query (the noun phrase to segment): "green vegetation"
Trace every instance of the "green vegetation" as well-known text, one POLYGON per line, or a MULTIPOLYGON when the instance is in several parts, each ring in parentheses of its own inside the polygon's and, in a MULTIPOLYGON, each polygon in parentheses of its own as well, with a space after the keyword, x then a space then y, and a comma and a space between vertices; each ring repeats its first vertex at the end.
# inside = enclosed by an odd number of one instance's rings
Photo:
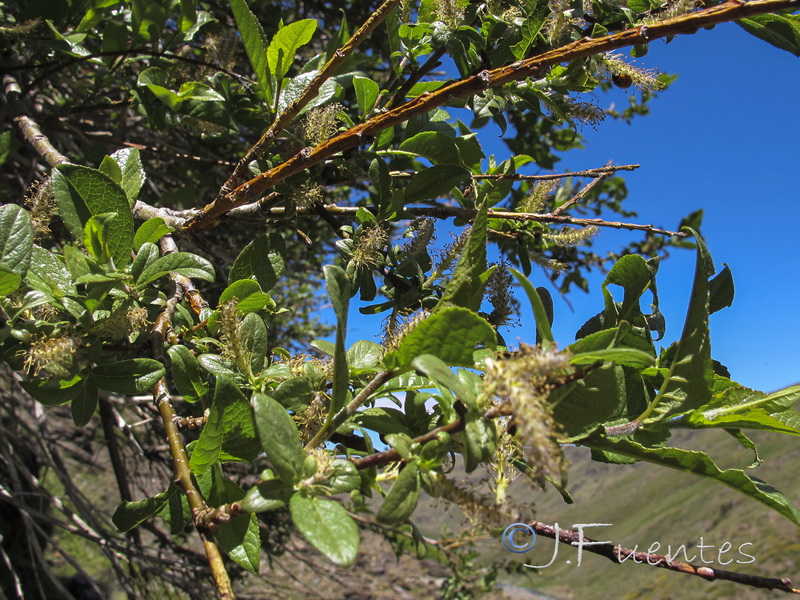
MULTIPOLYGON (((80 567, 86 559, 54 527, 97 545, 126 597, 234 597, 237 587, 249 595, 303 596, 299 563, 279 572, 274 563, 288 554, 339 582, 329 563, 364 576, 362 540, 376 534, 386 541, 378 556, 411 555, 445 566, 441 597, 469 598, 491 589, 500 570, 519 569, 510 556, 487 568, 474 559, 467 530, 445 544, 423 537, 413 520, 424 494, 456 506, 490 533, 529 517, 508 500, 507 487, 517 478, 569 495, 564 445, 588 448, 597 462, 625 465, 643 462, 720 483, 798 527, 800 514, 786 496, 740 467, 715 464, 704 429, 724 431, 750 452, 756 447, 746 430, 799 435, 798 385, 769 395, 738 385, 711 355, 708 318, 734 301, 733 277, 727 267, 718 272, 699 232, 701 213, 690 215, 674 230, 609 219, 628 218, 622 172, 636 167, 608 165, 580 173, 525 174, 534 168, 553 169, 559 152, 581 145, 577 124, 646 115, 648 101, 672 79, 638 70, 613 50, 645 54, 648 42, 735 20, 756 36, 800 56, 798 0, 709 3, 637 1, 592 3, 441 0, 325 3, 159 0, 64 0, 0 5, 4 50, 4 127, 0 137, 0 354, 10 373, 4 383, 2 437, 18 441, 3 449, 0 503, 11 529, 3 530, 0 583, 7 597, 77 597, 95 585, 80 567), (665 330, 656 287, 660 260, 677 247, 696 254, 689 306, 680 338, 656 347, 665 330), (573 344, 552 338, 553 300, 542 282, 549 278, 563 294, 586 286, 586 270, 607 268, 596 315, 579 328, 573 344), (95 459, 81 447, 79 432, 100 427, 112 472, 76 486, 81 466, 95 459), (616 85, 642 92, 623 113, 606 114, 579 94, 616 85), (520 309, 515 284, 535 318, 536 331, 516 349, 507 345, 501 330, 520 309), (383 327, 382 343, 349 337, 352 298, 383 327), (628 246, 606 256, 595 251, 591 239, 606 227, 635 231, 628 246), (491 121, 510 136, 508 157, 487 156, 480 133, 491 121), (69 582, 53 571, 45 550, 53 542, 77 572, 69 582), (439 251, 432 241, 450 218, 461 233, 439 251), (67 430, 47 423, 67 409, 75 425, 67 430), (684 447, 678 429, 696 430, 697 450, 684 447), (335 325, 322 325, 317 312, 323 303, 332 306, 335 325), (106 500, 114 484, 121 498, 109 521, 106 500), (452 61, 453 79, 437 70, 446 56, 452 61), (478 488, 456 475, 465 472, 484 481, 478 488)), ((649 488, 637 486, 632 495, 657 502, 649 488)))

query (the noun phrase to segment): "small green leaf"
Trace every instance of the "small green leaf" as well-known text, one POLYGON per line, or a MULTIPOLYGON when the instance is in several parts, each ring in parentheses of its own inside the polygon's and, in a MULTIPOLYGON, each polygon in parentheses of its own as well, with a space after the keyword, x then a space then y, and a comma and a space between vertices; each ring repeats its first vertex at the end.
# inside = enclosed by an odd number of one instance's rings
POLYGON ((206 259, 188 252, 176 252, 162 256, 146 267, 137 280, 137 288, 141 289, 151 282, 172 272, 191 278, 212 282, 215 278, 215 271, 213 265, 206 259))
POLYGON ((243 44, 257 80, 262 89, 266 92, 267 86, 268 72, 266 50, 267 52, 266 37, 261 25, 249 8, 244 0, 230 0, 231 7, 243 44))
POLYGON ((476 395, 447 365, 447 364, 435 356, 428 354, 423 354, 413 359, 410 365, 418 371, 429 377, 439 386, 452 391, 462 399, 467 406, 474 407, 477 400, 476 395))
POLYGON ((497 336, 487 321, 472 311, 458 307, 449 307, 436 312, 418 324, 401 342, 398 348, 391 355, 400 369, 407 369, 417 355, 432 354, 448 365, 474 367, 473 355, 476 345, 482 344, 493 348, 497 336))
POLYGON ((497 439, 497 432, 493 421, 473 411, 469 411, 465 417, 466 421, 464 431, 459 434, 464 440, 464 452, 465 468, 468 473, 473 471, 479 465, 489 460, 495 452, 497 439))
POLYGON ((251 279, 241 279, 234 282, 225 289, 220 296, 219 301, 219 305, 234 299, 238 299, 236 307, 238 311, 245 314, 256 312, 264 308, 275 309, 275 302, 269 294, 263 292, 258 282, 251 279))
POLYGON ((416 462, 409 462, 400 472, 383 502, 377 516, 378 520, 389 525, 394 525, 404 522, 413 514, 418 502, 420 493, 420 481, 416 462))
POLYGON ((252 396, 251 400, 254 411, 258 433, 261 444, 277 474, 286 482, 295 483, 300 477, 303 463, 305 456, 297 427, 294 421, 283 406, 274 399, 264 394, 256 392, 252 396))
POLYGON ((462 255, 440 300, 432 312, 436 312, 447 306, 458 306, 478 312, 483 298, 483 289, 491 271, 486 269, 487 213, 486 203, 482 201, 469 233, 462 255))
POLYGON ((341 505, 335 501, 316 498, 307 498, 296 492, 290 500, 290 509, 293 521, 307 541, 334 563, 340 566, 348 566, 353 563, 358 552, 360 541, 357 525, 341 505))
POLYGON ((167 490, 152 497, 144 500, 132 502, 123 502, 117 509, 112 517, 112 521, 117 528, 119 532, 124 533, 130 531, 143 522, 155 515, 166 506, 169 501, 174 495, 178 493, 178 488, 173 482, 167 490))
POLYGON ((215 539, 219 542, 220 546, 233 561, 243 568, 252 573, 257 574, 260 562, 261 545, 257 515, 252 513, 237 516, 230 521, 220 523, 215 531, 215 539))
POLYGON ((0 206, 0 269, 9 273, 16 274, 20 278, 24 278, 31 263, 33 248, 33 234, 31 220, 28 212, 19 206, 10 204, 0 206))
POLYGON ((207 393, 209 388, 196 357, 192 353, 186 346, 178 344, 170 347, 167 352, 171 362, 172 377, 178 391, 187 402, 195 402, 207 393))
POLYGON ((89 252, 99 264, 106 264, 110 256, 108 244, 110 230, 110 226, 117 213, 104 213, 90 218, 86 224, 84 234, 84 245, 89 252))
POLYGON ((554 346, 554 340, 551 327, 552 318, 548 315, 545 305, 540 296, 540 292, 547 293, 546 289, 542 288, 535 288, 525 276, 524 274, 513 268, 508 269, 520 283, 527 295, 532 308, 537 330, 537 340, 541 339, 543 347, 548 348, 554 346))
POLYGON ((140 158, 139 150, 132 148, 124 148, 112 153, 111 158, 118 164, 121 174, 121 181, 119 182, 127 197, 130 203, 132 209, 146 177, 140 158))
POLYGON ((734 281, 729 267, 725 265, 721 272, 709 281, 709 314, 712 314, 726 307, 731 306, 734 298, 734 281))
POLYGON ((296 51, 311 40, 318 24, 315 19, 303 19, 280 28, 271 40, 267 49, 267 61, 269 71, 276 80, 281 80, 288 71, 294 61, 296 51))
POLYGON ((453 188, 469 179, 470 173, 468 169, 455 165, 444 164, 433 166, 418 172, 411 178, 405 190, 405 202, 411 204, 431 199, 435 199, 449 194, 453 188))
POLYGON ((644 367, 652 365, 655 361, 654 357, 650 354, 646 352, 632 348, 608 348, 575 354, 569 359, 570 364, 590 364, 599 361, 604 361, 636 367, 644 367))
POLYGON ((175 230, 171 227, 167 226, 161 217, 155 217, 144 222, 137 230, 134 237, 134 251, 139 252, 144 243, 156 243, 164 236, 169 234, 175 230))
POLYGON ((260 284, 262 291, 267 292, 276 284, 285 267, 283 255, 285 251, 283 238, 278 234, 274 233, 267 236, 261 236, 246 246, 239 255, 235 261, 228 278, 229 284, 239 280, 253 278, 260 284))
POLYGON ((359 106, 362 117, 365 117, 371 112, 380 91, 379 85, 371 79, 357 76, 353 78, 353 84, 355 89, 357 101, 359 106))
POLYGON ((123 394, 139 394, 149 391, 166 372, 164 366, 157 360, 146 358, 137 358, 103 364, 95 366, 91 372, 99 387, 106 390, 123 394))
POLYGON ((379 344, 366 340, 357 340, 347 351, 347 360, 350 370, 356 373, 364 371, 372 371, 376 370, 383 356, 383 347, 379 344))
POLYGON ((87 424, 91 419, 95 412, 98 402, 98 386, 92 377, 88 377, 80 388, 77 395, 72 402, 71 409, 73 420, 76 426, 81 427, 87 424))
POLYGON ((345 273, 339 266, 326 265, 323 269, 327 290, 332 303, 337 320, 336 340, 334 357, 334 366, 333 389, 330 414, 334 415, 345 405, 349 386, 349 371, 345 346, 345 338, 347 330, 347 320, 351 285, 345 273))

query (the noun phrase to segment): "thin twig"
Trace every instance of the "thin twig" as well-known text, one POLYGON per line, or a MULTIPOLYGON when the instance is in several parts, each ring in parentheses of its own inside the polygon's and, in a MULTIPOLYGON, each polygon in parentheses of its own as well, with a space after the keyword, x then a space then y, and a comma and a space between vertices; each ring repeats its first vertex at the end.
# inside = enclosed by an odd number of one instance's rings
MULTIPOLYGON (((685 237, 685 233, 659 228, 649 224, 641 224, 607 220, 596 218, 579 218, 566 215, 554 215, 546 213, 521 213, 509 211, 489 210, 487 214, 489 219, 503 219, 523 222, 528 221, 583 226, 592 226, 650 232, 668 236, 685 237)), ((477 214, 477 210, 453 206, 435 206, 429 207, 405 206, 403 212, 418 217, 431 217, 441 219, 456 217, 471 221, 477 214)), ((332 215, 355 217, 360 207, 345 207, 334 205, 325 205, 325 210, 332 215)), ((248 205, 232 212, 231 216, 239 217, 256 216, 258 207, 254 205, 248 205)), ((285 207, 275 207, 264 211, 258 217, 263 218, 281 218, 285 213, 285 207)), ((297 215, 315 214, 313 210, 298 208, 297 215)))
POLYGON ((555 216, 559 215, 575 204, 579 202, 592 190, 604 180, 609 177, 611 173, 603 173, 598 176, 587 184, 572 197, 561 205, 549 213, 551 216, 555 216))
POLYGON ((325 441, 332 432, 336 431, 336 429, 355 413, 357 409, 369 399, 371 395, 375 392, 385 383, 395 376, 395 372, 391 371, 384 371, 379 373, 344 407, 327 423, 323 426, 305 446, 306 451, 316 448, 325 441))
MULTIPOLYGON (((524 175, 516 173, 505 174, 501 173, 495 174, 475 174, 469 176, 473 180, 499 180, 522 181, 537 181, 554 180, 572 177, 597 177, 604 174, 612 174, 618 171, 633 171, 640 168, 640 164, 618 165, 617 166, 609 165, 602 167, 580 171, 547 174, 541 175, 524 175)), ((397 178, 410 178, 417 174, 417 172, 409 171, 390 171, 389 176, 397 178)))
POLYGON ((541 77, 547 69, 555 65, 637 44, 675 35, 694 32, 700 28, 755 15, 800 7, 798 0, 754 0, 744 3, 734 0, 648 25, 642 25, 614 34, 597 38, 583 38, 564 46, 518 62, 457 80, 433 92, 424 94, 394 109, 376 116, 312 148, 306 148, 279 165, 262 173, 225 195, 221 195, 203 208, 201 214, 186 226, 199 231, 214 226, 220 217, 234 209, 254 201, 268 190, 289 177, 349 149, 356 147, 385 129, 395 126, 450 102, 530 77, 541 77))
POLYGON ((696 565, 686 562, 672 561, 669 556, 636 551, 625 547, 596 541, 584 536, 582 531, 566 530, 534 521, 526 523, 539 535, 556 540, 561 543, 576 546, 583 550, 605 557, 615 563, 621 564, 630 558, 635 564, 643 564, 701 577, 709 581, 724 580, 739 584, 762 589, 777 590, 793 594, 800 594, 800 589, 793 588, 790 578, 770 578, 696 565))

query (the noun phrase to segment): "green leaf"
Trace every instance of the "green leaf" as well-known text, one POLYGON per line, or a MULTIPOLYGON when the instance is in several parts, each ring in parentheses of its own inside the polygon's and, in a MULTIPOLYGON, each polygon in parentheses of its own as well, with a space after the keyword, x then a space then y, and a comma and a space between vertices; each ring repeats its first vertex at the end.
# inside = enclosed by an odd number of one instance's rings
POLYGON ((133 246, 133 219, 131 205, 123 188, 110 177, 98 170, 76 165, 62 164, 57 167, 52 178, 52 186, 59 212, 68 230, 78 240, 83 240, 84 228, 90 217, 110 213, 117 213, 109 225, 108 242, 109 251, 117 269, 130 263, 133 246))
POLYGON ((162 363, 156 360, 147 358, 137 358, 102 364, 95 366, 91 372, 99 387, 108 391, 131 395, 144 393, 150 390, 166 372, 162 363))
POLYGON ((726 265, 719 274, 709 281, 709 314, 712 314, 726 307, 731 306, 734 298, 734 281, 729 267, 726 265))
POLYGON ((106 264, 110 256, 108 244, 110 230, 110 226, 116 215, 115 213, 106 213, 91 217, 86 224, 84 235, 84 245, 89 252, 99 264, 106 264))
POLYGON ((351 287, 344 270, 337 266, 325 265, 323 269, 327 290, 333 306, 337 321, 334 361, 333 391, 329 415, 335 415, 345 404, 349 386, 349 371, 345 346, 345 340, 347 329, 347 321, 351 287))
POLYGON ((87 424, 91 419, 94 414, 98 404, 98 385, 93 377, 88 377, 80 388, 77 395, 72 402, 71 409, 73 420, 76 426, 81 427, 87 424))
POLYGON ((262 291, 267 292, 276 284, 285 267, 283 255, 285 251, 283 238, 277 232, 257 238, 243 249, 235 261, 228 278, 229 283, 244 279, 254 278, 260 284, 262 291))
POLYGON ((120 184, 128 199, 132 208, 146 179, 146 175, 141 164, 139 149, 123 148, 113 153, 111 157, 119 166, 121 173, 121 180, 120 184))
POLYGON ((172 377, 178 391, 187 402, 195 402, 206 394, 209 388, 204 375, 196 358, 186 346, 178 344, 170 347, 167 352, 171 362, 172 377))
POLYGON ((418 503, 420 492, 420 479, 416 462, 409 462, 399 473, 384 501, 377 515, 378 520, 389 525, 395 525, 406 521, 413 513, 418 503))
POLYGON ((258 521, 255 513, 235 516, 232 520, 218 524, 215 533, 215 538, 229 557, 241 567, 252 573, 257 574, 260 562, 261 543, 260 539, 258 521))
POLYGON ((290 500, 290 509, 293 521, 307 541, 334 563, 340 566, 348 566, 353 563, 358 552, 360 541, 357 525, 341 505, 335 501, 316 498, 307 498, 296 492, 290 500))
POLYGON ((207 260, 197 255, 187 252, 176 252, 162 256, 146 267, 139 277, 136 284, 137 288, 141 289, 151 282, 172 272, 191 278, 212 282, 215 278, 215 271, 213 265, 207 260))
POLYGON ((252 460, 260 451, 256 436, 252 412, 249 403, 232 378, 224 375, 217 375, 213 402, 209 411, 206 423, 194 448, 190 460, 190 467, 195 474, 206 472, 210 467, 219 461, 244 460, 252 460))
POLYGON ((354 77, 353 80, 357 100, 362 117, 366 117, 371 112, 380 91, 379 85, 371 79, 363 77, 354 77))
MULTIPOLYGON (((544 348, 551 348, 554 344, 554 340, 551 328, 552 318, 548 313, 539 293, 547 293, 547 290, 543 288, 535 288, 525 276, 524 274, 513 268, 509 268, 512 275, 519 281, 527 295, 532 308, 537 330, 537 342, 540 338, 544 348)), ((550 304, 552 307, 552 300, 550 304)))
POLYGON ((58 298, 69 295, 74 296, 77 292, 70 273, 62 261, 60 257, 38 246, 33 246, 31 261, 26 278, 31 287, 50 294, 58 298))
POLYGON ((652 365, 655 361, 654 357, 650 354, 641 350, 630 348, 609 348, 573 354, 569 359, 570 364, 591 364, 598 361, 604 361, 636 367, 644 367, 652 365))
POLYGON ((21 286, 22 279, 19 275, 7 271, 5 266, 0 266, 0 297, 6 296, 16 291, 21 286))
POLYGON ((484 285, 490 273, 486 268, 487 212, 487 207, 484 201, 479 208, 466 242, 461 257, 445 290, 442 297, 433 310, 433 314, 445 307, 454 305, 478 312, 482 301, 484 285))
POLYGON ((238 311, 245 314, 256 312, 266 307, 273 309, 275 308, 275 302, 269 294, 262 292, 261 287, 257 281, 249 279, 243 279, 235 281, 224 290, 219 299, 219 305, 237 298, 238 300, 236 307, 238 311))
POLYGON ((468 169, 456 165, 442 164, 424 169, 416 173, 410 180, 405 190, 405 202, 411 204, 431 199, 435 199, 449 194, 454 187, 469 179, 470 173, 468 169))
POLYGON ((294 61, 296 51, 311 40, 318 24, 315 19, 303 19, 280 28, 270 42, 267 51, 267 61, 269 71, 276 80, 280 80, 288 71, 294 61))
POLYGON ((452 391, 457 395, 470 407, 475 407, 477 399, 473 390, 464 382, 441 360, 437 357, 429 354, 422 354, 412 360, 411 365, 414 369, 429 377, 439 386, 452 391))
POLYGON ((800 397, 800 386, 793 386, 768 395, 740 386, 731 386, 714 395, 711 402, 688 414, 684 418, 671 422, 670 426, 700 428, 719 427, 727 429, 758 429, 791 434, 800 435, 800 414, 790 409, 800 397))
POLYGON ((39 402, 46 406, 55 406, 64 404, 73 400, 83 389, 83 378, 79 375, 75 375, 72 379, 66 380, 42 379, 32 379, 21 381, 20 384, 26 392, 39 402))
POLYGON ((8 204, 0 206, 0 269, 8 273, 17 275, 20 279, 25 277, 31 263, 33 248, 33 232, 29 212, 16 205, 8 204))
MULTIPOLYGON (((607 364, 590 372, 583 378, 569 385, 554 390, 550 396, 556 421, 562 425, 564 434, 571 442, 582 439, 593 432, 601 425, 626 412, 629 400, 627 395, 644 394, 640 376, 638 387, 627 379, 625 370, 621 367, 611 364, 607 364)), ((638 405, 633 403, 632 410, 645 408, 641 400, 638 405)))
POLYGON ((134 236, 134 249, 137 253, 145 243, 156 243, 164 236, 173 232, 174 228, 167 226, 161 217, 155 217, 146 221, 139 227, 134 236))
POLYGON ((708 278, 714 271, 713 263, 704 242, 693 229, 684 228, 695 236, 697 243, 696 271, 686 319, 683 331, 662 386, 648 411, 655 410, 659 415, 649 420, 662 420, 681 412, 685 412, 698 408, 710 400, 713 375, 710 347, 708 320, 709 289, 708 278))
POLYGON ((715 480, 728 486, 766 505, 786 517, 800 527, 800 513, 783 494, 768 484, 750 478, 744 471, 737 469, 720 470, 717 466, 705 453, 669 447, 648 448, 630 440, 611 440, 595 435, 585 444, 593 449, 614 453, 715 480))
POLYGON ((371 372, 377 370, 383 356, 383 347, 379 344, 366 340, 357 340, 347 351, 347 361, 351 372, 356 373, 367 371, 371 372))
POLYGON ((401 369, 407 369, 416 357, 425 354, 433 355, 448 365, 474 367, 473 355, 476 345, 481 344, 490 347, 494 347, 496 335, 490 324, 484 319, 472 311, 458 307, 449 307, 436 312, 418 324, 401 342, 398 348, 385 359, 387 366, 390 358, 395 361, 395 366, 401 369))
POLYGON ((269 396, 256 391, 251 399, 255 416, 259 438, 262 446, 278 476, 287 483, 294 483, 299 480, 305 456, 297 427, 293 419, 282 405, 269 396))
POLYGON ((497 439, 497 432, 494 422, 473 411, 469 411, 465 417, 466 422, 464 430, 458 434, 464 441, 464 452, 465 468, 468 473, 473 471, 481 464, 489 460, 495 452, 497 439))
POLYGON ((800 15, 784 14, 763 14, 736 21, 739 25, 749 33, 800 58, 800 15))
POLYGON ((116 510, 112 518, 113 523, 117 528, 119 532, 124 533, 131 530, 156 514, 165 507, 171 498, 178 493, 178 488, 173 482, 165 491, 145 500, 130 502, 123 502, 116 510))
POLYGON ((268 351, 268 336, 267 329, 261 317, 253 313, 248 313, 238 326, 238 330, 239 336, 243 343, 245 351, 249 354, 250 368, 253 375, 261 372, 267 362, 266 355, 268 351))
POLYGON ((231 7, 238 30, 254 73, 261 88, 266 92, 268 77, 266 36, 261 25, 249 8, 244 0, 230 0, 231 7))
POLYGON ((409 152, 425 158, 436 164, 455 165, 464 166, 455 138, 438 131, 425 131, 415 135, 410 138, 403 141, 398 150, 405 152, 409 152))

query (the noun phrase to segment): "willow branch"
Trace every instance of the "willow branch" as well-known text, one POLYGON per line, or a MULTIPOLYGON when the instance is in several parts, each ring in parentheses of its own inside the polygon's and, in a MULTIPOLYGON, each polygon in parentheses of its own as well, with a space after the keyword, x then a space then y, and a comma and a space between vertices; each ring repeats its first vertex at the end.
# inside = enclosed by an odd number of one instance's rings
POLYGON ((671 561, 668 556, 636 551, 619 545, 606 544, 585 537, 581 531, 562 529, 535 521, 526 523, 539 535, 556 540, 561 543, 580 547, 583 551, 587 551, 607 558, 618 565, 630 558, 637 564, 643 564, 700 577, 709 581, 720 580, 730 581, 739 584, 762 589, 777 590, 794 594, 800 594, 800 590, 793 587, 790 578, 770 578, 696 565, 687 562, 671 561))
POLYGON ((450 102, 530 77, 541 77, 547 68, 566 62, 661 38, 695 32, 700 28, 755 15, 800 7, 799 0, 755 0, 746 3, 730 0, 722 4, 648 25, 642 25, 614 34, 597 38, 583 38, 564 46, 518 62, 454 81, 433 92, 426 93, 390 111, 380 114, 313 148, 305 148, 281 164, 262 173, 204 207, 200 215, 188 224, 190 228, 203 229, 213 226, 221 216, 235 208, 252 202, 278 183, 299 172, 360 144, 387 128, 395 126, 450 102))
POLYGON ((351 37, 344 46, 336 50, 333 55, 307 86, 299 97, 279 115, 259 140, 245 155, 238 163, 231 175, 222 187, 215 202, 219 201, 240 184, 245 177, 249 164, 264 153, 277 136, 299 113, 306 106, 317 96, 321 87, 352 52, 361 44, 402 0, 386 0, 351 37))
MULTIPOLYGON (((685 237, 685 233, 659 228, 649 224, 641 224, 616 221, 610 221, 598 218, 579 218, 566 215, 557 215, 546 213, 525 213, 495 210, 489 210, 487 214, 489 219, 498 219, 524 222, 528 221, 580 226, 591 226, 649 232, 668 236, 685 237)), ((478 210, 453 206, 433 206, 429 207, 405 206, 402 212, 418 217, 429 217, 443 219, 457 217, 467 220, 475 219, 478 210)), ((285 207, 276 207, 258 212, 256 205, 249 205, 231 212, 232 217, 282 218, 285 214, 285 207)), ((326 205, 325 209, 329 214, 345 216, 355 218, 359 207, 345 207, 334 205, 326 205)), ((300 208, 295 212, 301 215, 314 214, 313 210, 300 208)))
POLYGON ((3 78, 4 94, 10 108, 16 115, 13 119, 18 126, 25 140, 42 158, 51 168, 70 161, 56 149, 44 134, 35 120, 25 114, 28 111, 20 98, 22 94, 20 87, 15 78, 7 74, 3 78))
MULTIPOLYGON (((522 181, 539 181, 554 180, 572 177, 591 177, 595 178, 605 174, 613 174, 619 171, 633 171, 641 167, 639 164, 629 164, 616 166, 612 165, 580 171, 576 171, 560 173, 554 173, 539 175, 525 175, 516 173, 478 174, 469 175, 472 180, 499 180, 522 181)), ((410 178, 417 174, 417 172, 409 171, 390 171, 389 176, 397 178, 410 178)))
MULTIPOLYGON (((153 387, 153 397, 162 420, 168 444, 173 461, 176 482, 181 485, 190 508, 195 526, 201 537, 218 594, 224 600, 232 600, 235 596, 219 548, 209 535, 202 516, 209 510, 200 490, 196 487, 192 474, 187 453, 178 426, 179 418, 172 404, 166 378, 162 377, 153 387)), ((183 294, 181 285, 173 279, 175 290, 154 325, 151 346, 154 358, 162 358, 166 333, 171 330, 171 324, 174 311, 183 294)), ((170 236, 165 236, 160 241, 160 246, 165 253, 173 252, 178 249, 170 236)))
POLYGON ((327 423, 316 433, 312 440, 307 443, 305 447, 306 451, 316 448, 328 438, 329 434, 333 432, 349 418, 355 413, 357 409, 369 399, 371 395, 377 391, 381 386, 397 374, 392 371, 384 371, 379 373, 344 407, 327 423))

